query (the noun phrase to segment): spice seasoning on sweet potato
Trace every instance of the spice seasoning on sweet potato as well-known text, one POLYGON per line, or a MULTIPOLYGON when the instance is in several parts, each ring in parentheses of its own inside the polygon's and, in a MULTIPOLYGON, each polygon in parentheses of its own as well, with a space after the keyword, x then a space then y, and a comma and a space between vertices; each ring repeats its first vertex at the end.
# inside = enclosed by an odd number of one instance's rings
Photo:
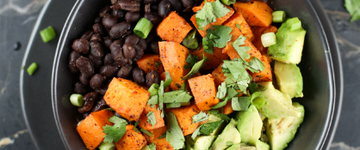
POLYGON ((121 140, 115 143, 116 148, 119 150, 139 150, 147 144, 147 142, 145 138, 140 132, 136 132, 133 125, 127 125, 126 127, 126 131, 125 135, 121 138, 121 140))
POLYGON ((156 149, 159 150, 173 150, 173 148, 170 144, 170 142, 166 141, 166 138, 158 138, 161 136, 166 132, 167 128, 168 127, 164 126, 153 130, 149 130, 150 134, 151 133, 153 134, 150 136, 143 134, 147 140, 148 142, 148 144, 154 143, 156 145, 156 149))
POLYGON ((255 82, 263 82, 272 81, 272 74, 270 62, 268 60, 264 55, 260 60, 263 62, 264 66, 265 67, 263 71, 261 71, 258 73, 252 73, 250 72, 251 77, 252 75, 252 80, 255 82))
POLYGON ((180 16, 174 11, 173 11, 165 18, 163 20, 158 26, 157 29, 157 33, 163 40, 172 41, 177 43, 181 43, 188 33, 189 32, 190 32, 192 28, 190 24, 186 22, 186 20, 180 16))
POLYGON ((190 54, 193 55, 197 56, 199 59, 199 60, 203 59, 203 55, 204 53, 206 58, 207 56, 208 60, 208 61, 205 62, 203 66, 200 70, 207 70, 212 69, 216 67, 220 64, 221 64, 223 60, 225 60, 229 59, 228 55, 223 53, 221 48, 214 47, 213 50, 213 54, 209 54, 205 52, 202 46, 201 45, 199 49, 190 51, 190 54))
POLYGON ((150 93, 132 81, 120 78, 113 78, 113 79, 110 83, 106 92, 104 96, 104 99, 108 105, 123 117, 131 121, 136 121, 139 119, 150 96, 150 93))
POLYGON ((253 41, 255 37, 254 36, 253 32, 248 24, 245 19, 240 12, 235 12, 225 23, 224 21, 224 25, 229 27, 236 28, 234 27, 238 28, 237 26, 239 25, 241 33, 251 41, 253 41))
POLYGON ((225 75, 224 77, 224 73, 223 73, 221 65, 224 63, 222 63, 212 72, 212 76, 213 76, 216 87, 218 87, 221 83, 225 81, 226 77, 225 75))
POLYGON ((162 111, 158 110, 158 105, 156 105, 153 107, 149 106, 151 105, 146 105, 142 114, 140 117, 139 124, 140 127, 146 130, 152 130, 165 126, 164 120, 161 116, 161 112, 162 111), (148 118, 147 115, 149 112, 153 112, 156 119, 156 124, 154 126, 148 122, 148 118))
POLYGON ((140 59, 136 62, 139 68, 143 70, 146 73, 150 72, 152 70, 156 70, 160 74, 164 72, 163 65, 162 67, 161 61, 159 55, 150 54, 146 54, 140 59), (158 63, 158 67, 157 65, 158 63))
POLYGON ((250 2, 245 3, 241 2, 237 2, 233 5, 234 9, 238 12, 241 12, 244 17, 249 25, 252 26, 260 26, 265 27, 269 26, 272 22, 272 13, 273 11, 266 3, 258 1, 252 1, 250 2))
POLYGON ((103 133, 103 129, 102 127, 106 125, 112 125, 114 124, 108 121, 111 116, 113 116, 112 112, 108 110, 99 110, 101 111, 94 112, 88 115, 76 128, 76 129, 84 143, 87 148, 91 150, 96 149, 101 142, 103 141, 105 133, 103 133))
POLYGON ((189 53, 189 50, 185 47, 178 43, 167 41, 163 41, 159 42, 159 48, 160 58, 166 72, 168 70, 173 81, 171 82, 170 87, 172 90, 176 90, 180 89, 184 82, 185 81, 181 78, 183 77, 188 73, 190 69, 184 69, 184 66, 188 64, 185 61, 189 53))
POLYGON ((217 89, 215 86, 214 79, 211 74, 206 74, 208 75, 204 75, 189 79, 188 82, 191 89, 191 91, 194 96, 195 102, 197 106, 200 110, 210 110, 212 106, 216 105, 219 101, 219 100, 216 96, 217 89))

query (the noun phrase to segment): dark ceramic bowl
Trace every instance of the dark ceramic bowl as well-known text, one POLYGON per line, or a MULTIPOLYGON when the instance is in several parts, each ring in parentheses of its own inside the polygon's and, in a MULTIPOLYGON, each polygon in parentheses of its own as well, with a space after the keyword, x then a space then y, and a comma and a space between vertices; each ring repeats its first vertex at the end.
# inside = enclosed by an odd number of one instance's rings
MULTIPOLYGON (((288 17, 297 17, 302 21, 304 29, 307 31, 302 59, 299 66, 303 75, 304 85, 304 98, 294 100, 299 102, 305 106, 305 119, 303 123, 300 127, 294 139, 289 145, 287 149, 296 150, 327 149, 332 140, 336 127, 341 105, 342 93, 342 71, 340 63, 339 51, 335 41, 334 34, 321 6, 318 1, 314 0, 274 0, 270 6, 275 9, 285 11, 288 17)), ((73 85, 77 81, 77 77, 68 70, 68 57, 71 50, 71 45, 73 41, 81 36, 86 31, 91 28, 93 21, 104 4, 103 0, 78 0, 71 11, 63 29, 58 45, 53 67, 52 90, 52 94, 53 110, 58 129, 64 144, 67 149, 85 149, 85 145, 76 131, 77 119, 81 117, 76 108, 71 105, 69 101, 69 97, 73 92, 73 85)))

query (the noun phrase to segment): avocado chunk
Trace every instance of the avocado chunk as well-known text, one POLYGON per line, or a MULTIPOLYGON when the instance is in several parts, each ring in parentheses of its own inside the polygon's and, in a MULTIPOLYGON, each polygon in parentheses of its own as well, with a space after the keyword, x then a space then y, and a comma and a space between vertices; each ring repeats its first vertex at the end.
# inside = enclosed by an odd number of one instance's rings
POLYGON ((281 118, 287 116, 291 116, 298 117, 300 116, 300 112, 299 112, 293 107, 291 98, 286 94, 284 94, 278 90, 274 88, 272 82, 259 82, 258 85, 265 87, 265 90, 259 92, 264 96, 263 102, 264 101, 260 106, 259 103, 253 103, 263 115, 270 119, 274 119, 281 118))
POLYGON ((281 150, 287 147, 289 142, 293 139, 296 133, 298 128, 303 121, 304 117, 304 107, 300 104, 294 101, 293 105, 295 108, 300 114, 301 115, 297 117, 291 116, 287 116, 282 118, 274 119, 268 119, 268 123, 266 127, 267 128, 266 133, 269 138, 269 143, 272 149, 273 150, 281 150))
POLYGON ((256 150, 270 150, 270 146, 266 143, 259 140, 257 140, 255 144, 256 150))
POLYGON ((306 32, 302 27, 301 25, 301 21, 296 17, 287 20, 281 25, 276 34, 276 44, 273 45, 268 48, 268 52, 267 54, 272 58, 279 61, 286 63, 296 64, 300 63, 301 59, 304 42, 304 40, 306 32))
POLYGON ((103 142, 99 145, 98 149, 99 147, 99 150, 114 150, 116 148, 114 143, 103 142))
MULTIPOLYGON (((220 134, 222 130, 223 130, 226 125, 226 121, 223 121, 213 132, 208 135, 216 135, 220 134)), ((209 122, 214 122, 221 121, 222 119, 214 115, 209 113, 208 123, 209 122)))
POLYGON ((255 150, 257 149, 253 146, 248 146, 245 144, 241 143, 239 144, 235 144, 226 149, 227 150, 255 150))
POLYGON ((230 146, 226 143, 231 142, 234 144, 238 144, 241 142, 241 138, 240 134, 236 128, 237 124, 237 122, 233 119, 231 119, 230 123, 226 126, 222 132, 216 139, 212 145, 210 149, 211 150, 223 150, 230 146))
POLYGON ((210 147, 212 143, 216 137, 215 135, 211 136, 198 136, 195 140, 194 146, 194 150, 208 150, 210 147))
POLYGON ((301 73, 299 67, 294 64, 286 64, 281 62, 275 61, 274 70, 275 75, 276 77, 277 83, 281 92, 285 94, 288 94, 291 98, 296 97, 303 97, 303 92, 302 94, 303 88, 303 81, 301 73))
POLYGON ((194 147, 194 142, 195 142, 191 137, 191 135, 189 135, 185 137, 185 150, 194 150, 193 145, 194 147))
POLYGON ((146 145, 142 148, 140 149, 142 150, 151 150, 149 146, 147 145, 146 145))
POLYGON ((241 136, 241 142, 243 143, 247 143, 253 145, 254 145, 259 138, 260 138, 263 124, 262 120, 257 109, 254 105, 250 105, 249 109, 246 111, 240 111, 237 115, 237 123, 238 121, 237 129, 238 129, 241 136))

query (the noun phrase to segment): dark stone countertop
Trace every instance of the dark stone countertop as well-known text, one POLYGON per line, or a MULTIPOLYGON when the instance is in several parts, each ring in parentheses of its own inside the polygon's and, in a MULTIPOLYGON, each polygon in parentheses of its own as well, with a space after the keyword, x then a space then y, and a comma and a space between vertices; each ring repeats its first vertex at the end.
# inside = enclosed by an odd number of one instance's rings
MULTIPOLYGON (((31 33, 42 7, 48 0, 0 0, 0 81, 0 150, 4 149, 9 150, 35 149, 28 130, 25 123, 21 108, 19 81, 19 76, 21 68, 21 64, 31 33), (17 42, 21 43, 20 50, 14 50, 14 46, 17 42)), ((360 79, 356 78, 360 76, 360 21, 354 22, 349 22, 350 16, 345 9, 343 5, 343 0, 320 0, 326 12, 335 31, 341 54, 344 76, 344 95, 341 114, 337 129, 330 150, 351 150, 360 149, 360 131, 358 127, 360 124, 360 93, 358 91, 360 88, 360 79)))

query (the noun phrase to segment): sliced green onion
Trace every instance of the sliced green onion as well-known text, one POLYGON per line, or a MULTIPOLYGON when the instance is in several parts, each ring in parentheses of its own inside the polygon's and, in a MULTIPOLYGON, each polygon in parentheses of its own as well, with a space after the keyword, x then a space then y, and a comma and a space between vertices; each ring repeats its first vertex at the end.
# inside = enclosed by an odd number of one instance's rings
POLYGON ((53 39, 56 35, 54 29, 50 26, 40 31, 40 35, 44 43, 46 43, 53 39))
POLYGON ((70 96, 70 101, 72 105, 79 107, 83 106, 84 102, 83 97, 81 94, 75 94, 77 93, 73 94, 70 96))
POLYGON ((194 30, 187 35, 182 42, 182 44, 186 47, 190 49, 194 49, 198 48, 198 41, 196 37, 197 30, 196 29, 194 30))
POLYGON ((134 31, 135 34, 144 39, 147 38, 147 37, 151 30, 153 26, 153 24, 149 20, 145 18, 141 18, 136 25, 133 31, 134 31))
POLYGON ((284 22, 284 21, 286 17, 286 15, 284 11, 282 10, 276 10, 278 11, 274 11, 272 14, 273 18, 273 22, 275 23, 279 23, 284 22))
POLYGON ((264 47, 268 47, 272 45, 276 44, 276 37, 274 32, 269 32, 261 35, 261 40, 264 47))
POLYGON ((31 62, 31 64, 27 69, 28 74, 31 75, 35 72, 38 66, 37 65, 34 61, 32 64, 31 62))
POLYGON ((114 150, 116 148, 114 143, 102 142, 99 146, 99 150, 114 150))
POLYGON ((230 5, 235 3, 237 1, 235 0, 221 0, 222 3, 226 5, 230 5))

